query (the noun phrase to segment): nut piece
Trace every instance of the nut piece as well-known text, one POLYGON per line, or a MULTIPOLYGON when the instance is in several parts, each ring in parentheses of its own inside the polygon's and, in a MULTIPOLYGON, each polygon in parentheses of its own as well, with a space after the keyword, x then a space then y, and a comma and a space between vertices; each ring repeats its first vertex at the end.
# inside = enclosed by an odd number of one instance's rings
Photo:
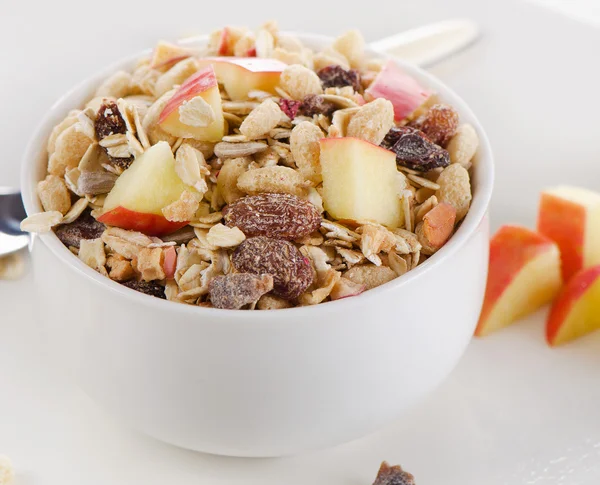
POLYGON ((293 305, 290 302, 282 298, 269 294, 264 294, 258 301, 256 308, 259 310, 269 310, 289 308, 293 305))
POLYGON ((230 227, 235 226, 240 228, 247 237, 258 236, 265 236, 293 240, 307 236, 319 228, 322 220, 319 212, 311 203, 296 196, 287 194, 266 193, 258 195, 245 197, 225 207, 223 212, 225 223, 230 227))
POLYGON ((166 219, 171 222, 186 222, 191 221, 199 207, 199 202, 196 196, 190 191, 186 190, 181 193, 180 198, 176 201, 163 208, 162 212, 166 219))
POLYGON ((394 110, 391 102, 383 98, 379 98, 362 106, 358 112, 353 116, 348 125, 347 130, 347 136, 359 138, 363 139, 377 145, 381 143, 394 124, 394 110))
POLYGON ((474 128, 469 124, 463 124, 458 129, 455 134, 450 140, 447 147, 450 157, 452 163, 456 163, 468 168, 469 165, 479 146, 479 138, 474 128))
POLYGON ((322 94, 322 89, 321 80, 315 72, 299 64, 295 64, 285 68, 281 75, 280 80, 281 87, 295 100, 301 100, 306 96, 313 94, 322 94))
POLYGON ((138 254, 136 268, 141 274, 142 279, 147 282, 155 280, 161 280, 165 278, 165 273, 163 267, 163 260, 164 256, 162 248, 142 248, 138 254))
POLYGON ((209 293, 211 302, 215 308, 228 309, 239 309, 249 304, 256 302, 261 296, 270 291, 273 287, 273 279, 271 275, 267 274, 260 275, 245 273, 235 273, 237 274, 221 275, 216 277, 211 280, 209 286, 209 293))
POLYGON ((48 175, 44 180, 39 182, 37 186, 38 195, 45 211, 57 211, 62 213, 63 215, 67 213, 71 206, 71 201, 69 191, 63 179, 55 175, 48 175))
POLYGON ((276 193, 284 193, 296 195, 304 195, 306 191, 305 181, 301 174, 292 168, 281 166, 275 166, 260 168, 243 173, 238 179, 237 187, 244 192, 251 195, 267 192, 276 193))
POLYGON ((116 253, 111 255, 107 258, 106 265, 109 269, 109 278, 115 281, 126 281, 132 278, 135 274, 132 266, 130 261, 116 253))
POLYGON ((245 195, 244 192, 237 188, 237 183, 240 175, 247 171, 251 159, 244 157, 228 159, 226 159, 219 173, 217 179, 217 184, 219 192, 225 202, 229 204, 241 198, 245 195))
POLYGON ((382 462, 382 463, 375 481, 372 485, 416 485, 412 474, 406 472, 398 465, 390 467, 386 461, 382 462))
POLYGON ((288 241, 260 236, 247 239, 239 245, 233 254, 232 259, 233 265, 237 271, 258 274, 272 274, 274 285, 273 290, 274 294, 288 300, 293 300, 299 297, 313 282, 313 274, 311 264, 300 252, 297 247, 288 241))
POLYGON ((456 210, 456 222, 460 221, 465 217, 468 212, 472 198, 470 180, 468 171, 460 164, 452 164, 445 168, 436 181, 439 187, 436 193, 437 200, 442 203, 447 203, 453 206, 456 210))
POLYGON ((282 112, 278 105, 271 98, 264 101, 250 113, 242 123, 239 129, 241 133, 249 139, 253 139, 258 138, 266 134, 278 125, 282 117, 282 112))
POLYGON ((238 227, 227 227, 220 223, 210 228, 206 237, 209 244, 215 247, 228 248, 232 248, 238 246, 245 238, 244 234, 238 227))
POLYGON ((107 277, 107 273, 105 267, 106 261, 106 257, 103 240, 97 237, 97 239, 87 240, 81 240, 78 256, 80 260, 93 269, 107 277))
POLYGON ((374 288, 395 279, 397 275, 391 268, 384 266, 377 266, 369 264, 364 265, 359 265, 355 266, 343 274, 343 277, 348 279, 360 285, 364 285, 367 290, 374 288))
POLYGON ((292 130, 290 138, 290 148, 295 161, 301 174, 307 179, 318 184, 322 181, 320 159, 320 147, 319 140, 324 137, 322 131, 314 124, 308 121, 303 121, 292 130))
POLYGON ((456 211, 454 207, 447 203, 441 203, 426 214, 422 222, 417 225, 415 232, 422 247, 422 253, 426 255, 434 254, 438 250, 445 244, 450 237, 454 228, 456 217, 456 211))

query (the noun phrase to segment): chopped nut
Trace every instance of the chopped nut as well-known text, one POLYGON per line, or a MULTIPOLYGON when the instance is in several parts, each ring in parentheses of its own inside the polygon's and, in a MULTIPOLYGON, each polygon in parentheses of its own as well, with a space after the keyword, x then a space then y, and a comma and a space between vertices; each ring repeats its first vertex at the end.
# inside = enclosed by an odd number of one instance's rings
POLYGON ((275 166, 261 168, 245 172, 238 179, 237 187, 244 192, 252 195, 266 192, 275 193, 284 193, 296 195, 302 195, 306 193, 305 181, 300 173, 288 167, 275 166))
POLYGON ((138 254, 136 264, 137 269, 141 274, 142 280, 147 282, 155 280, 161 280, 165 278, 165 274, 163 266, 163 262, 164 256, 162 248, 142 248, 138 254))
POLYGON ((105 268, 106 260, 106 256, 104 246, 104 242, 100 238, 89 240, 81 239, 78 256, 80 260, 93 269, 106 276, 108 275, 105 268))
POLYGON ((37 188, 37 192, 43 207, 45 211, 57 211, 66 214, 71 206, 71 201, 69 191, 63 179, 55 175, 48 175, 45 180, 38 183, 37 188))
POLYGON ((415 232, 422 247, 423 254, 430 255, 434 253, 444 245, 452 234, 456 217, 456 211, 454 207, 448 203, 442 202, 426 214, 422 222, 417 225, 415 232))
POLYGON ((177 201, 170 204, 162 209, 163 214, 168 221, 173 222, 187 222, 192 220, 199 206, 199 202, 197 196, 190 191, 185 190, 177 201))
POLYGON ((122 281, 126 281, 134 277, 134 271, 130 261, 125 258, 119 254, 116 253, 111 255, 107 258, 106 265, 109 269, 109 273, 108 275, 112 280, 121 282, 122 281))

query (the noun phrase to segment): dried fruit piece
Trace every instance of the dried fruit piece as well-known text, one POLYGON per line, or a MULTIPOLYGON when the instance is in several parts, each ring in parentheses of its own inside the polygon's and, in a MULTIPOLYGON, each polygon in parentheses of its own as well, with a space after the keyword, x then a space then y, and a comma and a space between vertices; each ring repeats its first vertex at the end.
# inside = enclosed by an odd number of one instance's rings
POLYGON ((132 280, 120 283, 124 286, 139 292, 162 299, 166 299, 164 286, 160 285, 160 284, 153 281, 148 282, 142 281, 132 280))
POLYGON ((274 284, 273 289, 274 294, 288 300, 293 300, 299 297, 313 282, 313 271, 310 263, 300 252, 297 247, 288 241, 261 236, 246 239, 233 253, 232 260, 233 265, 238 271, 256 274, 272 274, 274 284))
MULTIPOLYGON (((110 136, 121 134, 125 134, 127 130, 126 124, 120 112, 116 102, 109 100, 105 100, 98 110, 94 126, 98 140, 102 140, 110 136)), ((134 157, 128 153, 123 153, 127 156, 120 157, 112 156, 111 153, 114 155, 114 152, 109 152, 111 148, 102 146, 106 153, 111 164, 123 169, 127 169, 132 162, 134 157)))
POLYGON ((306 116, 310 117, 322 114, 326 116, 331 116, 337 107, 334 103, 325 100, 322 96, 316 95, 308 95, 302 99, 302 101, 297 112, 298 115, 306 116))
POLYGON ((381 144, 383 147, 392 151, 396 154, 396 161, 400 165, 416 171, 427 172, 435 168, 448 166, 450 162, 448 152, 442 148, 430 141, 423 132, 410 127, 403 127, 397 128, 393 127, 388 133, 381 144))
POLYGON ((71 246, 79 248, 80 244, 80 240, 85 239, 87 240, 99 238, 106 228, 105 225, 97 221, 91 214, 89 210, 85 210, 78 219, 71 223, 62 225, 56 228, 55 232, 60 241, 67 247, 71 246))
POLYGON ((466 215, 469 209, 472 197, 469 173, 461 164, 451 164, 441 173, 437 180, 439 188, 435 194, 439 202, 451 204, 456 210, 456 222, 461 221, 466 215))
POLYGON ((248 237, 263 236, 293 240, 307 236, 319 228, 322 220, 319 211, 309 202, 291 194, 264 193, 253 196, 248 196, 238 200, 225 207, 223 213, 226 224, 231 227, 236 226, 248 237))
POLYGON ((398 465, 390 467, 388 463, 384 461, 382 463, 375 481, 372 485, 415 485, 414 476, 409 473, 404 471, 401 466, 398 465))
POLYGON ((258 275, 247 273, 234 273, 236 274, 222 275, 218 276, 211 280, 209 287, 210 300, 215 308, 228 309, 239 309, 258 300, 262 296, 273 288, 273 279, 271 275, 267 274, 258 275))
POLYGON ((456 217, 456 210, 452 205, 445 203, 440 203, 425 215, 422 222, 417 225, 415 232, 422 247, 422 253, 426 255, 434 254, 438 250, 445 244, 450 237, 454 228, 456 217))
POLYGON ((323 88, 351 86, 357 92, 361 90, 361 84, 360 75, 357 70, 353 69, 347 70, 338 65, 330 65, 318 71, 318 75, 321 80, 323 88))
POLYGON ((459 116, 457 111, 451 106, 443 104, 436 104, 431 107, 423 116, 416 120, 415 126, 425 133, 430 140, 434 143, 441 146, 445 146, 457 131, 459 123, 459 116))
POLYGON ((302 102, 300 101, 281 98, 279 101, 279 106, 282 111, 292 120, 295 118, 302 102))

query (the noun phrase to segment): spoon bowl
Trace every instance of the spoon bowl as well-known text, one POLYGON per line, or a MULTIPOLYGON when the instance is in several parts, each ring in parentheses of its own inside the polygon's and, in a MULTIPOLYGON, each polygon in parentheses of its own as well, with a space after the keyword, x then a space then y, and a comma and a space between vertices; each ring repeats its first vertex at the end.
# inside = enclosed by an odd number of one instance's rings
POLYGON ((18 190, 9 188, 0 187, 0 258, 18 251, 24 248, 29 244, 30 238, 28 234, 20 230, 20 223, 26 216, 21 196, 18 190))

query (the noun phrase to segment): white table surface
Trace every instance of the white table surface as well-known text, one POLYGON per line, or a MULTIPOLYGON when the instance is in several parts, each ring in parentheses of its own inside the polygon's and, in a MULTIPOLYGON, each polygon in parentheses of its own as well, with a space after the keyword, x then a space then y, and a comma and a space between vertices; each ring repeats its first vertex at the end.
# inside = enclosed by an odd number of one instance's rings
MULTIPOLYGON (((56 372, 45 358, 44 343, 36 328, 36 296, 29 276, 16 283, 0 282, 0 453, 11 456, 18 474, 17 485, 225 484, 296 485, 370 485, 382 459, 401 464, 415 475, 418 485, 597 485, 600 478, 600 385, 600 334, 555 351, 545 347, 541 314, 489 338, 473 342, 456 370, 440 389, 396 423, 374 435, 334 449, 291 458, 262 460, 222 458, 176 449, 143 436, 120 425, 56 372)), ((227 18, 215 23, 256 24, 269 17, 279 17, 283 28, 337 33, 350 26, 362 29, 370 41, 412 26, 453 16, 470 16, 481 22, 485 36, 479 45, 432 70, 465 97, 486 127, 496 154, 498 176, 492 212, 494 227, 506 221, 533 223, 539 189, 548 184, 567 182, 599 188, 600 148, 597 142, 600 72, 591 55, 600 40, 600 30, 531 4, 518 2, 438 1, 405 2, 380 0, 372 14, 319 0, 304 0, 296 12, 280 16, 272 7, 276 2, 229 3, 227 18)), ((84 2, 33 4, 0 3, 0 50, 2 62, 0 101, 4 116, 0 133, 0 185, 18 185, 19 160, 32 125, 62 92, 100 66, 153 44, 154 40, 206 32, 216 25, 201 2, 171 1, 162 11, 150 12, 123 2, 118 9, 107 4, 83 7, 84 2)))

